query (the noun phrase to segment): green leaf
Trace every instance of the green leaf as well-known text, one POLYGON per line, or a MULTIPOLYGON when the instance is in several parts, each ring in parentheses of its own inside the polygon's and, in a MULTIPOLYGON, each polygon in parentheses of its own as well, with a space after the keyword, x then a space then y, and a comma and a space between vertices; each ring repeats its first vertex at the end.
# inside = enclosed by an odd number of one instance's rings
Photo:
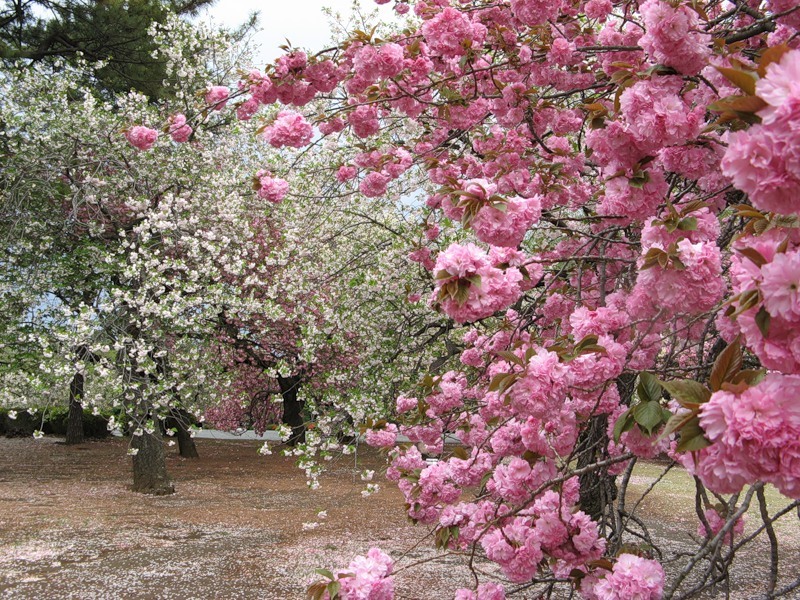
POLYGON ((758 63, 758 72, 761 78, 766 76, 767 67, 774 62, 779 62, 785 53, 789 52, 791 49, 786 43, 766 49, 762 55, 758 63))
POLYGON ((697 230, 698 222, 697 217, 686 217, 678 222, 677 229, 684 231, 693 231, 697 230))
POLYGON ((579 351, 585 347, 590 346, 597 345, 598 341, 598 336, 593 334, 589 334, 582 339, 576 345, 574 350, 579 351))
POLYGON ((333 581, 328 584, 327 589, 330 600, 337 600, 340 598, 339 594, 341 586, 340 581, 333 581))
POLYGON ((455 292, 453 295, 455 302, 460 306, 466 303, 469 297, 470 286, 468 282, 465 282, 460 279, 456 288, 455 292))
POLYGON ((330 580, 334 580, 335 578, 334 574, 329 570, 327 569, 321 568, 317 568, 316 570, 315 568, 315 573, 324 577, 325 577, 330 580))
POLYGON ((733 314, 737 315, 759 304, 760 300, 760 295, 758 290, 748 290, 739 294, 739 305, 738 310, 733 314))
POLYGON ((523 453, 522 458, 527 461, 532 468, 542 457, 540 455, 530 450, 527 450, 523 453))
POLYGON ((715 361, 710 377, 709 383, 712 391, 718 391, 721 387, 723 382, 730 381, 738 373, 742 366, 743 356, 741 347, 738 337, 722 351, 715 361))
POLYGON ((637 387, 637 395, 641 401, 659 401, 662 396, 662 391, 661 386, 657 378, 649 372, 644 371, 639 374, 639 381, 637 387))
POLYGON ((480 286, 481 284, 481 279, 480 275, 474 274, 475 275, 470 275, 465 278, 468 281, 473 285, 476 286, 480 286))
POLYGON ((740 383, 744 383, 750 386, 756 385, 758 383, 765 377, 766 373, 764 369, 751 369, 739 371, 734 377, 731 382, 735 385, 740 383))
POLYGON ((771 316, 767 310, 762 306, 761 306, 755 317, 755 321, 762 335, 766 338, 769 332, 771 320, 771 316))
POLYGON ((458 91, 448 86, 441 86, 438 90, 442 97, 449 101, 459 102, 465 100, 458 91))
POLYGON ((746 247, 746 248, 737 249, 737 252, 747 258, 752 262, 759 268, 763 266, 768 262, 764 256, 759 252, 753 248, 746 247))
POLYGON ((603 355, 607 355, 607 351, 605 347, 601 345, 597 344, 593 344, 581 347, 579 351, 575 353, 575 356, 580 355, 591 353, 597 353, 603 355))
POLYGON ((760 97, 752 96, 729 96, 716 101, 709 105, 708 109, 713 112, 722 113, 731 113, 743 115, 748 115, 759 111, 767 105, 760 97))
POLYGON ((642 189, 650 180, 650 176, 648 171, 641 171, 634 174, 629 180, 629 185, 637 189, 642 189))
MULTIPOLYGON (((599 558, 601 559, 596 559, 589 562, 588 565, 594 569, 604 569, 610 571, 613 569, 613 563, 607 558, 599 558)), ((586 573, 580 572, 584 575, 586 573)))
POLYGON ((675 380, 667 382, 660 382, 661 386, 668 391, 670 395, 681 403, 686 403, 701 404, 707 402, 711 396, 711 391, 700 383, 693 380, 683 379, 685 380, 675 380))
POLYGON ((660 441, 668 436, 675 431, 679 430, 687 423, 697 416, 693 413, 678 413, 680 414, 671 415, 666 421, 665 427, 663 431, 656 441, 660 441))
POLYGON ((462 460, 465 460, 469 458, 469 455, 464 447, 458 446, 453 450, 452 455, 462 460))
POLYGON ((492 392, 497 391, 500 389, 504 381, 513 374, 507 373, 501 373, 494 376, 491 381, 489 386, 488 391, 492 392))
POLYGON ((442 548, 446 548, 451 536, 451 532, 449 527, 440 529, 437 533, 437 547, 442 548))
POLYGON ((615 442, 619 442, 620 436, 625 432, 631 429, 635 423, 632 412, 632 409, 628 409, 618 418, 615 424, 613 432, 613 438, 615 442))
POLYGON ((676 449, 681 452, 688 451, 697 451, 712 444, 705 438, 704 433, 699 424, 699 418, 695 416, 685 424, 681 430, 681 439, 676 449))
POLYGON ((306 593, 306 597, 310 600, 321 600, 326 592, 326 584, 323 582, 317 582, 308 586, 306 593))
POLYGON ((636 422, 648 435, 652 435, 653 431, 662 423, 663 414, 659 402, 655 401, 648 401, 637 405, 633 411, 634 418, 636 422))
POLYGON ((521 367, 525 367, 525 363, 522 358, 521 358, 514 353, 509 351, 497 351, 495 354, 510 363, 515 364, 521 367))

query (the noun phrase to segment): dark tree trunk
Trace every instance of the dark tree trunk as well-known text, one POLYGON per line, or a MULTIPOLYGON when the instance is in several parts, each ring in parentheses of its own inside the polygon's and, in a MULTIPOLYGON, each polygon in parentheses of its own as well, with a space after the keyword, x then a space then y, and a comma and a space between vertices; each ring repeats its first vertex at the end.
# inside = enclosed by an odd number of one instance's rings
POLYGON ((84 439, 83 420, 83 408, 81 403, 84 393, 84 375, 76 371, 70 384, 69 393, 69 410, 67 419, 66 436, 66 444, 70 445, 83 443, 84 439))
POLYGON ((132 457, 133 473, 133 491, 155 495, 166 495, 174 493, 174 487, 167 474, 165 454, 159 429, 157 427, 153 434, 145 432, 140 436, 133 435, 131 447, 139 451, 132 457))
MULTIPOLYGON (((579 505, 581 510, 597 521, 601 520, 605 512, 605 508, 616 497, 616 488, 613 477, 609 476, 606 469, 598 469, 579 475, 580 489, 579 505)), ((607 425, 607 419, 605 415, 599 415, 591 418, 588 426, 582 433, 578 443, 579 453, 577 468, 581 469, 605 458, 608 441, 606 433, 607 425)))
POLYGON ((175 426, 177 430, 177 437, 179 449, 179 456, 186 458, 199 458, 195 443, 189 432, 188 426, 190 422, 190 415, 184 410, 178 410, 174 416, 175 426))
POLYGON ((305 424, 302 416, 303 402, 298 400, 297 396, 301 383, 301 378, 296 375, 288 377, 278 377, 278 381, 283 399, 283 423, 289 425, 292 429, 292 434, 288 442, 289 445, 294 446, 305 441, 305 424))
MULTIPOLYGON (((607 507, 617 498, 617 488, 614 476, 608 474, 607 468, 587 472, 579 477, 580 487, 580 497, 579 504, 581 509, 595 520, 602 521, 607 507)), ((585 467, 597 461, 608 458, 608 418, 604 415, 598 415, 591 419, 589 425, 582 433, 578 443, 578 469, 585 467)), ((625 373, 617 379, 616 384, 622 404, 629 405, 633 396, 637 377, 637 373, 625 373)))

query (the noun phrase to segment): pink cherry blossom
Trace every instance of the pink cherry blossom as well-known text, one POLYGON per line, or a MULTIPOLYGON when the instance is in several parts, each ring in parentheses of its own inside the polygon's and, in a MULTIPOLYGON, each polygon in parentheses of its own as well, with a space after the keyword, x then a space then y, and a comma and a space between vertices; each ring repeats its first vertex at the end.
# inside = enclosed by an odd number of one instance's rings
POLYGON ((347 118, 354 132, 358 137, 365 138, 375 135, 379 131, 380 125, 376 107, 371 105, 361 105, 348 114, 347 118))
POLYGON ((398 430, 395 424, 389 423, 382 429, 369 429, 366 434, 366 442, 369 446, 386 448, 392 447, 396 444, 398 430))
POLYGON ((762 125, 757 125, 747 130, 731 133, 729 140, 729 145, 721 164, 723 173, 732 179, 734 186, 748 194, 754 206, 758 208, 783 214, 794 214, 800 210, 796 201, 797 194, 800 189, 800 164, 793 160, 798 151, 796 140, 784 135, 786 130, 762 125))
POLYGON ((289 189, 289 183, 283 179, 274 177, 268 172, 263 170, 256 173, 260 187, 257 191, 257 195, 261 198, 265 199, 273 203, 279 203, 286 195, 289 189))
POLYGON ((498 311, 511 305, 519 296, 521 292, 519 285, 522 279, 520 272, 515 268, 511 267, 503 271, 492 266, 485 252, 473 244, 462 245, 454 244, 438 255, 434 269, 437 279, 432 301, 441 305, 442 309, 453 319, 460 322, 474 321, 491 315, 498 311), (462 301, 455 293, 459 286, 467 290, 466 298, 462 301), (441 297, 443 285, 449 285, 452 292, 441 297))
POLYGON ((467 17, 459 11, 448 6, 439 14, 424 23, 421 29, 425 40, 432 52, 445 57, 452 57, 462 55, 472 44, 474 38, 472 25, 467 17))
POLYGON ((610 14, 613 9, 613 6, 611 0, 589 0, 584 7, 586 16, 592 19, 604 19, 610 14))
POLYGON ((371 172, 362 180, 358 188, 365 197, 377 197, 383 195, 386 191, 389 180, 389 177, 379 172, 371 172))
POLYGON ((183 143, 188 141, 193 131, 191 127, 187 123, 185 115, 179 113, 170 117, 169 133, 174 142, 183 143))
POLYGON ((794 400, 800 392, 800 375, 767 374, 763 381, 740 394, 723 391, 716 392, 700 410, 700 424, 713 446, 700 451, 697 456, 697 473, 709 488, 720 493, 736 493, 745 484, 761 480, 773 483, 785 494, 795 497, 800 493, 800 465, 795 461, 781 461, 783 453, 796 454, 800 449, 800 405, 794 400))
POLYGON ((391 577, 393 562, 389 556, 377 548, 371 548, 365 556, 358 556, 351 561, 347 569, 337 571, 335 574, 340 584, 340 594, 343 600, 392 600, 394 596, 393 578, 391 577))
MULTIPOLYGON (((697 531, 697 535, 701 537, 712 537, 718 533, 726 524, 726 519, 719 513, 717 509, 712 507, 704 511, 704 516, 708 524, 708 528, 701 520, 698 524, 697 531)), ((735 537, 742 535, 744 531, 745 519, 744 515, 737 519, 734 525, 723 538, 722 543, 729 545, 735 537)))
POLYGON ((206 103, 214 110, 219 111, 223 109, 226 105, 229 97, 229 89, 224 86, 212 86, 206 94, 205 99, 206 103))
POLYGON ((469 224, 480 241, 496 246, 515 247, 519 245, 531 225, 538 221, 541 214, 541 203, 539 198, 523 198, 517 197, 508 199, 505 203, 497 207, 488 204, 481 208, 469 224))
POLYGON ((654 560, 650 560, 626 553, 619 556, 614 564, 612 572, 597 582, 592 591, 599 600, 630 600, 635 598, 639 600, 660 600, 663 594, 664 578, 664 573, 660 564, 654 560))
POLYGON ((274 122, 263 131, 264 139, 274 147, 279 148, 285 146, 300 148, 308 144, 311 140, 313 136, 313 128, 306 120, 304 116, 298 113, 291 111, 281 111, 274 122))
POLYGON ((476 592, 465 588, 456 589, 455 600, 505 600, 506 597, 504 588, 500 584, 489 582, 479 584, 476 592))
POLYGON ((158 136, 158 131, 144 126, 134 126, 125 132, 125 136, 131 145, 142 151, 151 149, 155 143, 158 136))
POLYGON ((341 118, 337 117, 336 118, 319 124, 319 128, 320 132, 324 135, 328 135, 342 131, 344 129, 345 125, 344 121, 341 118))
POLYGON ((506 576, 513 582, 522 582, 530 580, 537 572, 539 563, 543 556, 537 537, 533 532, 529 519, 518 517, 502 527, 492 528, 481 540, 481 544, 488 558, 498 563, 506 576))
MULTIPOLYGON (((654 313, 658 307, 672 314, 677 313, 697 314, 709 310, 717 304, 725 292, 725 283, 721 277, 722 270, 720 249, 715 243, 707 242, 692 243, 684 237, 677 244, 676 252, 680 265, 663 267, 657 264, 640 272, 628 306, 637 314, 654 313)), ((654 249, 665 251, 656 244, 643 250, 647 251, 654 249)))
POLYGON ((800 249, 789 252, 777 254, 772 261, 762 267, 761 272, 763 278, 760 287, 762 293, 764 297, 764 306, 770 315, 780 317, 788 321, 800 321, 800 249))
POLYGON ((664 0, 647 0, 639 6, 643 19, 646 32, 638 42, 650 56, 653 62, 672 67, 684 75, 692 75, 697 73, 705 66, 710 55, 711 36, 703 32, 702 24, 696 12, 687 6, 674 7, 664 0))
POLYGON ((246 101, 237 107, 236 111, 237 119, 245 121, 251 119, 255 115, 259 108, 260 104, 256 98, 251 98, 246 101))
POLYGON ((526 25, 533 27, 544 23, 551 19, 554 19, 561 9, 563 5, 561 0, 511 0, 511 8, 514 16, 526 25))
POLYGON ((352 179, 356 177, 357 171, 356 167, 349 165, 342 165, 337 171, 336 175, 336 179, 341 183, 352 179))
POLYGON ((756 95, 767 103, 766 107, 759 111, 759 115, 766 126, 778 122, 789 123, 796 127, 800 121, 800 51, 796 50, 785 53, 779 62, 770 64, 767 68, 766 75, 756 82, 756 95))

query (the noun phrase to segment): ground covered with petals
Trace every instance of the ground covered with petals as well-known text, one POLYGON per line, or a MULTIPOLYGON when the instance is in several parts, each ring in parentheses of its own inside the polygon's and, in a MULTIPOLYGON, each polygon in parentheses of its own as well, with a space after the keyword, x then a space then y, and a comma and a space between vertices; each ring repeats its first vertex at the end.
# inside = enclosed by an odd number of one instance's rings
MULTIPOLYGON (((0 598, 235 598, 302 599, 306 585, 317 578, 315 567, 346 566, 353 556, 378 545, 395 559, 395 587, 397 599, 452 598, 456 588, 470 585, 471 579, 460 557, 438 555, 438 559, 402 571, 409 564, 437 557, 430 537, 414 548, 427 530, 409 525, 404 515, 402 494, 390 483, 370 498, 362 498, 363 483, 358 475, 365 469, 380 469, 381 459, 375 450, 360 448, 357 466, 352 456, 341 458, 321 480, 321 490, 308 490, 303 474, 288 457, 258 455, 259 442, 197 440, 200 459, 182 459, 172 450, 167 461, 178 493, 165 497, 147 497, 129 491, 129 458, 125 454, 126 441, 114 440, 69 447, 52 440, 0 439, 0 598)), ((681 512, 692 492, 686 472, 676 468, 666 475, 665 485, 642 501, 657 544, 669 552, 691 550, 697 525, 693 514, 681 512)), ((765 542, 742 557, 748 568, 736 569, 732 598, 751 598, 748 589, 764 577, 767 567, 765 542)), ((785 564, 800 563, 800 528, 795 520, 787 520, 777 531, 786 545, 785 564)), ((629 487, 629 502, 634 502, 662 470, 657 464, 646 464, 636 470, 629 487)), ((475 565, 485 573, 499 573, 493 566, 479 560, 475 565)))

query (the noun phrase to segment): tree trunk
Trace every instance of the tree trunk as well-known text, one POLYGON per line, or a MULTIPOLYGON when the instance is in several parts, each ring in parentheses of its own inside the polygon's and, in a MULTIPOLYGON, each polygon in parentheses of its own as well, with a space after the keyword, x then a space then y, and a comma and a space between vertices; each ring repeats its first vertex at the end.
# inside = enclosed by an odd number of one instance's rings
MULTIPOLYGON (((606 469, 598 469, 579 475, 580 489, 580 496, 579 505, 581 510, 597 521, 601 521, 605 512, 605 508, 616 497, 616 488, 613 477, 609 476, 606 469)), ((608 438, 606 434, 607 424, 607 419, 605 415, 598 415, 591 418, 589 425, 582 433, 578 443, 580 453, 578 459, 577 468, 581 469, 603 459, 607 453, 608 438)))
MULTIPOLYGON (((616 500, 617 494, 617 488, 614 476, 609 475, 607 468, 587 472, 579 477, 580 487, 580 508, 594 519, 601 522, 601 530, 606 524, 602 521, 608 506, 616 500)), ((589 425, 582 433, 578 442, 578 469, 585 467, 597 461, 608 458, 608 445, 609 441, 607 433, 608 423, 607 415, 597 415, 591 419, 589 425)), ((633 396, 637 377, 637 373, 624 373, 617 379, 616 384, 622 404, 629 405, 633 396)))
POLYGON ((156 495, 166 495, 174 493, 174 487, 167 474, 165 454, 161 438, 160 432, 157 427, 153 434, 145 432, 140 436, 133 435, 131 447, 139 452, 132 456, 133 474, 133 486, 131 490, 142 493, 156 495))
POLYGON ((69 410, 67 419, 66 436, 66 444, 70 445, 83 443, 84 439, 83 420, 83 408, 81 403, 84 393, 84 375, 76 371, 73 376, 69 390, 69 410))
POLYGON ((301 382, 301 377, 294 375, 286 378, 278 376, 278 381, 283 399, 283 423, 292 427, 292 434, 287 443, 292 446, 305 442, 305 424, 302 416, 303 402, 298 400, 297 396, 301 382))
POLYGON ((173 418, 177 431, 177 437, 179 449, 179 456, 186 458, 200 458, 194 441, 189 432, 188 425, 190 421, 189 414, 183 410, 178 410, 173 418))

